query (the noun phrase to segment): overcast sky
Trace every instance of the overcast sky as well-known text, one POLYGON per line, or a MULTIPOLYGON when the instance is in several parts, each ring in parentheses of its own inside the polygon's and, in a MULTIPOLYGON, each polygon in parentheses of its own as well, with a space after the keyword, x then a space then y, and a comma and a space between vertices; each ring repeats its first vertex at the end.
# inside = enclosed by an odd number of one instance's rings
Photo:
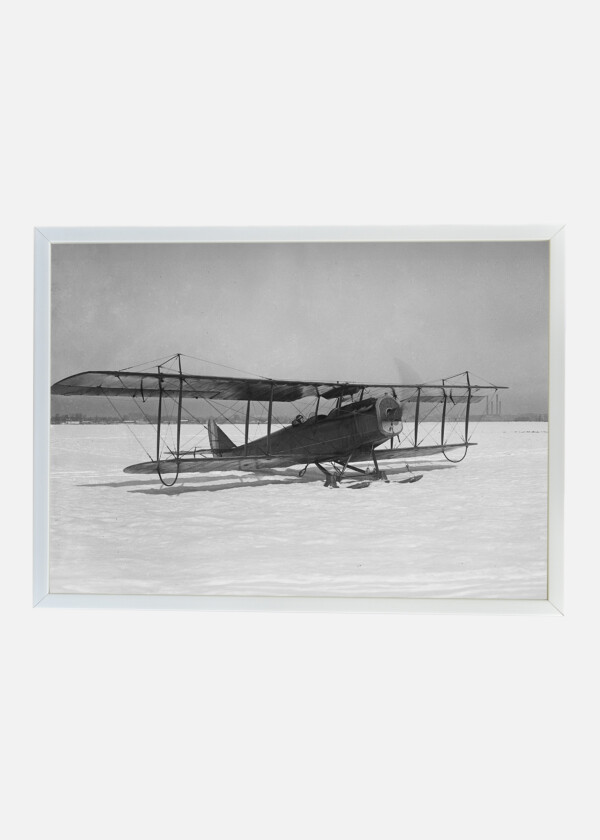
MULTIPOLYGON (((503 413, 548 410, 548 242, 516 243, 369 243, 52 245, 52 382, 82 370, 122 368, 179 352, 261 375, 276 378, 383 382, 430 381, 469 369, 489 381, 511 387, 503 397, 503 413)), ((186 369, 191 373, 224 374, 226 369, 186 361, 186 369)))

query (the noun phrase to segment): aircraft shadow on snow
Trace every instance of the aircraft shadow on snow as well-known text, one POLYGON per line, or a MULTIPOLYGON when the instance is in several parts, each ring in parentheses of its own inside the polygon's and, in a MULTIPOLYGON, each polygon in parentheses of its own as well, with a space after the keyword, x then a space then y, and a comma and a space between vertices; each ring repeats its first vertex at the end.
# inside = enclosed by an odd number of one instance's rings
MULTIPOLYGON (((162 495, 177 496, 185 493, 202 492, 216 492, 224 490, 304 483, 323 483, 323 474, 315 468, 300 476, 297 470, 283 470, 276 475, 257 478, 240 478, 225 480, 221 477, 206 477, 202 479, 190 479, 201 483, 183 483, 172 487, 156 486, 156 477, 149 480, 131 480, 108 482, 96 482, 77 485, 81 487, 90 487, 133 488, 129 492, 150 495, 162 495)), ((410 475, 428 471, 452 469, 455 465, 448 463, 426 464, 412 464, 410 470, 406 467, 386 469, 386 474, 391 478, 396 475, 410 475)), ((358 473, 354 474, 347 473, 347 477, 342 484, 351 489, 355 486, 365 487, 365 478, 358 473)))

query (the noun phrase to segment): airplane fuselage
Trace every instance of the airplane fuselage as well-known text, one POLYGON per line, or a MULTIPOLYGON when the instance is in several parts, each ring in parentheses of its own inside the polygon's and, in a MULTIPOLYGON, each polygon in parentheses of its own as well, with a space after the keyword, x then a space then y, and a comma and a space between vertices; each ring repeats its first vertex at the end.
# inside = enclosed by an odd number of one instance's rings
POLYGON ((401 427, 401 407, 393 397, 385 395, 376 399, 372 398, 337 408, 328 414, 310 418, 275 431, 268 435, 227 452, 227 456, 239 457, 256 456, 294 456, 301 462, 308 462, 333 456, 346 457, 357 450, 378 445, 399 432, 401 427))

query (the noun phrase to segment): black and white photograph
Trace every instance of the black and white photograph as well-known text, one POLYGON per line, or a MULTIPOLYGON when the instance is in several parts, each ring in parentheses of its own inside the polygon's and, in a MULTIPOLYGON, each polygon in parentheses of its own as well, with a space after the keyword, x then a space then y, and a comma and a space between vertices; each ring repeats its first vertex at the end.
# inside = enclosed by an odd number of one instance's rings
POLYGON ((549 241, 357 241, 54 243, 51 252, 50 594, 266 596, 545 600, 548 596, 548 518, 549 241))

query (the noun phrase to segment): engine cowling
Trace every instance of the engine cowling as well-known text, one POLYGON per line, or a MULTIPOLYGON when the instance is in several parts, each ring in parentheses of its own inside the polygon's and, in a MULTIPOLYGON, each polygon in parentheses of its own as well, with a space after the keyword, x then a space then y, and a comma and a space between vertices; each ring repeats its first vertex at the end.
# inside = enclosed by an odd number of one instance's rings
POLYGON ((376 413, 379 428, 382 434, 391 437, 400 433, 402 426, 402 406, 392 397, 387 394, 377 399, 376 406, 376 413))

